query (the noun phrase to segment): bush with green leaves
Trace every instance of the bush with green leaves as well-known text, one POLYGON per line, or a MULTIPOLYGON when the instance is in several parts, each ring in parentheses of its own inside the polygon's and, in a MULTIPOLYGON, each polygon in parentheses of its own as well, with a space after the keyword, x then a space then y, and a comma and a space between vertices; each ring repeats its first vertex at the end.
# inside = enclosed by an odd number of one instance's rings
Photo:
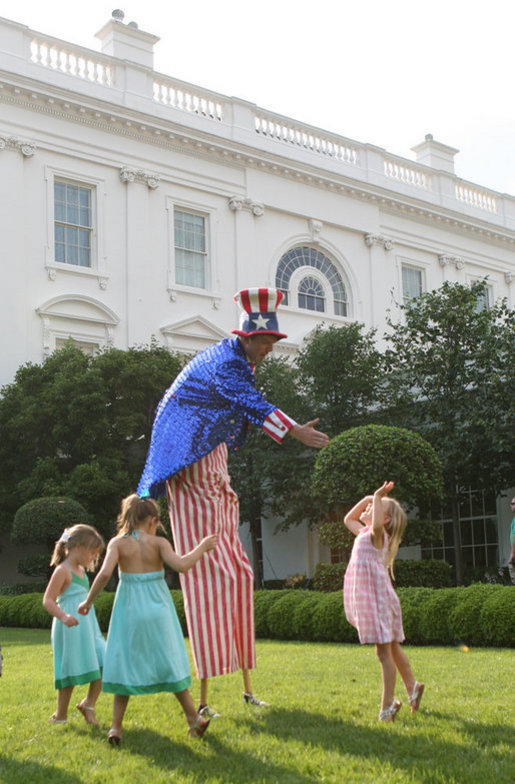
POLYGON ((420 618, 419 629, 425 643, 432 644, 452 644, 456 639, 450 623, 450 616, 458 600, 458 591, 454 588, 447 588, 434 591, 427 598, 424 603, 423 610, 420 618))
POLYGON ((282 597, 272 604, 267 613, 267 622, 271 637, 285 640, 298 638, 298 632, 295 623, 295 610, 310 592, 300 589, 295 590, 285 590, 282 597))
POLYGON ((342 589, 346 564, 342 562, 341 563, 329 564, 319 562, 316 565, 313 580, 313 587, 315 591, 328 592, 334 592, 342 589))
POLYGON ((490 592, 482 605, 480 612, 480 627, 483 641, 489 645, 515 647, 515 588, 506 590, 490 592))
POLYGON ((487 599, 497 592, 506 590, 503 586, 477 583, 463 588, 458 592, 458 600, 451 613, 449 622, 456 639, 469 645, 480 645, 484 644, 483 630, 480 621, 482 608, 487 599))
POLYGON ((317 606, 314 609, 312 625, 313 627, 313 639, 317 641, 345 641, 350 627, 346 619, 343 607, 343 602, 342 591, 334 593, 322 594, 317 606))
POLYGON ((427 640, 420 629, 424 613, 425 604, 434 593, 434 589, 421 587, 405 588, 400 587, 397 591, 401 604, 404 631, 407 641, 412 644, 422 644, 427 640))
POLYGON ((11 540, 17 545, 34 544, 43 544, 47 550, 46 565, 44 557, 39 556, 23 559, 19 567, 21 572, 33 575, 38 573, 33 568, 41 568, 40 574, 49 576, 51 571, 50 560, 56 542, 60 537, 64 529, 79 523, 90 523, 90 516, 84 507, 73 499, 65 497, 43 497, 29 501, 18 509, 14 518, 11 534, 11 540), (28 571, 22 572, 22 564, 28 571))
POLYGON ((272 605, 282 597, 286 593, 282 590, 259 590, 254 592, 254 607, 255 635, 259 638, 270 638, 271 632, 268 623, 268 612, 272 605))
POLYGON ((394 566, 395 582, 395 587, 419 587, 442 588, 453 587, 454 583, 452 566, 445 561, 436 559, 408 560, 397 559, 394 566))
POLYGON ((293 621, 296 632, 296 639, 301 640, 313 640, 313 619, 315 610, 318 604, 320 594, 313 591, 309 591, 304 594, 299 602, 294 606, 293 613, 293 621))

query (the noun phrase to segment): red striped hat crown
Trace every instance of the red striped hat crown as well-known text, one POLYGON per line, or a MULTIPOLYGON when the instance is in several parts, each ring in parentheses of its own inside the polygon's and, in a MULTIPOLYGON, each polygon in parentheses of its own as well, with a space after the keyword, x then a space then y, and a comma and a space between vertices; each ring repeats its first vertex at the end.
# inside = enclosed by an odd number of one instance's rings
POLYGON ((234 299, 242 309, 239 328, 231 330, 235 334, 246 337, 259 334, 267 334, 275 336, 280 339, 288 336, 279 330, 276 310, 283 298, 283 293, 276 288, 259 288, 249 288, 241 290, 234 295, 234 299))

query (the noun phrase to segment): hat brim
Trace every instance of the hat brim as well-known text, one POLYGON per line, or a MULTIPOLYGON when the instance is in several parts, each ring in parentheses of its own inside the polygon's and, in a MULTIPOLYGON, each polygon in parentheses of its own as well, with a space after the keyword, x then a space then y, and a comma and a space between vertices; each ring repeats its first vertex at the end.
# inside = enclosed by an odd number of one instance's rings
POLYGON ((247 332, 237 329, 232 329, 231 333, 244 337, 250 337, 256 335, 271 335, 276 337, 279 339, 283 339, 288 337, 286 334, 271 330, 258 330, 247 332))

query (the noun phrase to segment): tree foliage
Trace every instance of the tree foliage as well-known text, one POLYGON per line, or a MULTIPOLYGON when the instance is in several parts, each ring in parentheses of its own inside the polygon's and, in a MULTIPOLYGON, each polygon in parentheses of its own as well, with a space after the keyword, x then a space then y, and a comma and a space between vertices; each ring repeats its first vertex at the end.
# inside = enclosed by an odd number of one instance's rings
POLYGON ((40 365, 29 364, 19 368, 13 383, 4 387, 0 401, 0 494, 1 524, 9 528, 16 511, 23 503, 41 496, 68 496, 82 503, 91 515, 96 526, 107 535, 118 509, 121 496, 134 490, 145 459, 155 409, 163 392, 181 369, 182 360, 155 344, 126 351, 109 349, 92 358, 69 343, 40 365))
POLYGON ((513 445, 515 441, 515 362, 515 312, 509 309, 504 301, 483 309, 485 281, 469 286, 446 282, 440 289, 426 293, 401 307, 402 319, 397 323, 389 322, 391 330, 386 358, 390 368, 389 382, 399 402, 395 413, 407 424, 425 437, 435 448, 443 464, 444 488, 453 510, 457 575, 461 579, 461 548, 458 515, 460 488, 484 489, 497 493, 511 483, 513 468, 513 445))

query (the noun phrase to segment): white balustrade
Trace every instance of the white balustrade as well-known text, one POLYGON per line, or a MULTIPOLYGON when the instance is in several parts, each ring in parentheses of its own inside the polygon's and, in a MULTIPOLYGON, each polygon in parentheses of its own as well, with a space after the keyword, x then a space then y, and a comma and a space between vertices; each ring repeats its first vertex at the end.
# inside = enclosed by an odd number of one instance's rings
POLYGON ((491 193, 468 186, 466 186, 461 183, 456 183, 455 187, 456 197, 457 200, 486 211, 496 214, 497 212, 497 202, 495 196, 491 193))
POLYGON ((392 158, 386 158, 384 161, 384 174, 388 177, 396 180, 400 182, 415 186, 427 190, 431 190, 431 178, 424 170, 400 163, 392 158))
POLYGON ((222 103, 206 93, 202 95, 187 89, 184 85, 179 86, 175 83, 167 81, 154 81, 153 87, 154 91, 154 100, 168 106, 219 121, 223 121, 223 116, 222 103))
POLYGON ((44 39, 33 38, 30 44, 30 60, 34 63, 64 73, 106 86, 112 86, 114 82, 114 69, 109 63, 107 58, 103 59, 100 56, 93 58, 90 52, 76 48, 72 49, 61 45, 61 42, 57 43, 44 39))
POLYGON ((259 135, 296 146, 336 160, 355 165, 358 163, 358 150, 337 137, 325 136, 311 128, 301 126, 293 123, 289 123, 285 120, 263 115, 255 115, 255 130, 259 135))

